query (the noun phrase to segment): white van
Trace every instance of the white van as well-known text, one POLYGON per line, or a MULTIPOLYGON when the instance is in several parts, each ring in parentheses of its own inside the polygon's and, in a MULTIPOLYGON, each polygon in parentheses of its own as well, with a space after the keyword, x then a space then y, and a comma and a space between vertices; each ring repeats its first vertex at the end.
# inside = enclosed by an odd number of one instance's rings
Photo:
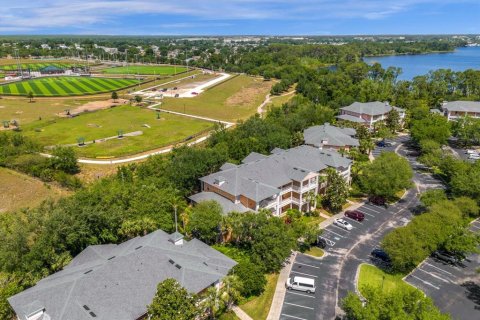
POLYGON ((286 286, 288 290, 294 289, 293 290, 303 291, 309 293, 315 293, 315 280, 313 279, 303 277, 295 276, 296 277, 291 277, 287 279, 286 286))

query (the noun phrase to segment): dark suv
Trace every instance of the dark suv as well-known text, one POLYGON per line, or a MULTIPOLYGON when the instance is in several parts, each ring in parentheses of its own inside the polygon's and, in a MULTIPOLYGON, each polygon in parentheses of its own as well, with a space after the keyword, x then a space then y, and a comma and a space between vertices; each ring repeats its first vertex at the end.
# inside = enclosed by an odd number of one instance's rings
POLYGON ((385 198, 381 196, 371 196, 368 198, 368 202, 379 206, 384 206, 386 209, 388 206, 388 204, 385 198))
POLYGON ((371 253, 372 258, 375 259, 380 260, 385 263, 389 264, 391 263, 391 259, 390 258, 386 252, 380 249, 374 249, 371 253))
POLYGON ((356 220, 360 222, 364 220, 365 216, 362 212, 355 210, 346 210, 344 216, 356 220))
POLYGON ((432 255, 434 258, 445 263, 454 265, 458 263, 459 262, 457 258, 446 252, 445 251, 437 250, 432 255))
POLYGON ((388 142, 387 142, 384 140, 377 142, 377 146, 382 148, 387 147, 392 147, 392 143, 388 142))

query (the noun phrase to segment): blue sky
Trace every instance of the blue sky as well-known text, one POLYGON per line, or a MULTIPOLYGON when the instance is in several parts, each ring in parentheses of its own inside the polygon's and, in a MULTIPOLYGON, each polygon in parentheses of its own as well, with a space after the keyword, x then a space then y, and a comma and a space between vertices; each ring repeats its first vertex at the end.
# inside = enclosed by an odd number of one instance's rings
POLYGON ((109 0, 0 0, 0 34, 93 34, 116 35, 240 35, 244 34, 267 35, 335 35, 358 34, 437 34, 480 33, 480 0, 265 0, 261 1, 253 0, 109 0))

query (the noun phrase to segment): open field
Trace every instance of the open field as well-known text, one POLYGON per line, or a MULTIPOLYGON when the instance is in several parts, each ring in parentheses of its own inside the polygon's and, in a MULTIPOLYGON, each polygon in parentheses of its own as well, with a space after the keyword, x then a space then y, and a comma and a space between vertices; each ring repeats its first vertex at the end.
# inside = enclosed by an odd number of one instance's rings
POLYGON ((234 121, 247 118, 256 113, 258 106, 265 100, 265 95, 269 92, 273 82, 251 77, 241 75, 225 81, 207 90, 198 96, 193 98, 164 98, 161 108, 169 110, 202 116, 228 121, 234 121))
POLYGON ((99 100, 98 97, 89 96, 85 97, 53 98, 36 99, 33 103, 29 103, 28 99, 24 97, 5 97, 0 100, 0 121, 9 120, 7 121, 16 120, 21 126, 33 122, 40 122, 40 118, 43 120, 50 120, 57 119, 59 113, 64 113, 64 110, 69 109, 74 109, 88 102, 99 100))
POLYGON ((375 266, 367 264, 362 264, 360 267, 360 271, 358 281, 358 287, 361 293, 364 287, 368 285, 381 288, 384 292, 388 292, 397 289, 401 289, 405 291, 412 290, 418 290, 401 279, 404 275, 396 274, 391 274, 387 273, 375 266))
MULTIPOLYGON (((24 71, 28 70, 35 71, 39 70, 48 66, 54 66, 59 68, 66 69, 71 67, 75 65, 76 64, 70 63, 63 63, 55 62, 51 61, 53 62, 30 63, 22 63, 21 66, 22 70, 24 71)), ((16 64, 8 64, 10 65, 6 65, 0 66, 0 69, 7 71, 15 71, 19 68, 16 64)), ((78 64, 80 66, 84 64, 78 64)))
POLYGON ((101 70, 103 73, 110 74, 130 74, 151 75, 173 75, 187 71, 187 68, 182 66, 159 66, 151 65, 153 66, 143 65, 130 65, 128 66, 114 67, 101 70))
POLYGON ((0 94, 26 96, 31 91, 36 96, 44 97, 84 95, 115 91, 137 84, 138 80, 132 79, 95 78, 87 77, 51 77, 39 78, 1 85, 0 88, 0 94))
MULTIPOLYGON (((85 62, 81 61, 64 59, 23 59, 22 57, 21 62, 23 64, 56 64, 54 63, 63 64, 81 64, 85 62)), ((11 58, 0 58, 0 66, 15 65, 16 67, 17 62, 15 59, 11 58)))
POLYGON ((0 167, 0 213, 8 211, 12 211, 20 209, 20 208, 33 207, 39 204, 44 200, 49 198, 56 199, 69 193, 56 187, 48 185, 38 180, 26 175, 19 173, 15 171, 0 167))
POLYGON ((210 122, 164 113, 159 114, 161 119, 157 119, 157 114, 150 110, 126 105, 90 113, 85 113, 73 118, 62 118, 55 121, 39 121, 24 126, 23 131, 25 135, 33 138, 45 146, 71 144, 76 144, 79 137, 85 138, 85 143, 95 139, 96 143, 74 148, 78 155, 88 157, 115 157, 133 154, 162 147, 182 140, 197 133, 207 130, 214 125, 210 122), (116 136, 120 129, 124 134, 141 131, 140 135, 110 140, 103 142, 97 140, 109 137, 116 136))

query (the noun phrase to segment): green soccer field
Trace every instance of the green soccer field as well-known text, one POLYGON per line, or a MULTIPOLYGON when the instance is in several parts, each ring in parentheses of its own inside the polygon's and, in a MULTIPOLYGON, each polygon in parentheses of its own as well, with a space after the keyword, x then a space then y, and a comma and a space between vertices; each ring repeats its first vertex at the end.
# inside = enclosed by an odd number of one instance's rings
POLYGON ((69 96, 73 96, 95 94, 109 92, 122 89, 137 84, 139 80, 131 79, 80 77, 70 77, 62 76, 60 77, 49 77, 32 79, 6 84, 0 86, 0 94, 7 95, 25 96, 31 91, 35 97, 48 97, 69 96))
MULTIPOLYGON (((66 69, 71 67, 75 65, 70 63, 64 63, 46 62, 44 63, 33 63, 21 64, 21 67, 23 71, 28 70, 35 71, 50 66, 54 66, 59 68, 66 69)), ((1 71, 2 70, 9 71, 15 71, 19 68, 16 64, 12 64, 8 65, 0 66, 1 71)))
POLYGON ((129 74, 150 75, 172 75, 188 71, 187 68, 182 66, 147 66, 145 65, 141 66, 131 65, 129 66, 115 67, 109 68, 102 70, 103 73, 110 74, 129 74))

